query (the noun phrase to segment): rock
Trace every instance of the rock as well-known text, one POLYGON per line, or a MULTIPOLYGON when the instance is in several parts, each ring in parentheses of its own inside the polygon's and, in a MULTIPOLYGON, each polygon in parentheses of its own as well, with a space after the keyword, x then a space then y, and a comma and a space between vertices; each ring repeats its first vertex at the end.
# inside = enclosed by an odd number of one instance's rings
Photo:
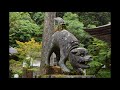
POLYGON ((9 48, 9 52, 10 54, 14 54, 19 53, 16 51, 18 50, 12 47, 9 48))

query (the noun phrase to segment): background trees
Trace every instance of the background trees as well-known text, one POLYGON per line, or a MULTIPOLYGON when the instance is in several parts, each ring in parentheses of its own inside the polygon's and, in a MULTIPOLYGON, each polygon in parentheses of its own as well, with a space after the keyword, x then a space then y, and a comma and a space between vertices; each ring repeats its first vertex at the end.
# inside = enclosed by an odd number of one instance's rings
MULTIPOLYGON (((111 21, 111 13, 109 12, 72 12, 73 14, 77 14, 78 16, 79 21, 84 23, 84 26, 87 27, 89 25, 93 25, 100 26, 106 24, 111 21)), ((63 17, 66 12, 57 12, 57 16, 63 17)))
POLYGON ((28 41, 33 37, 34 37, 36 41, 40 41, 42 40, 42 36, 40 39, 40 37, 42 34, 42 27, 41 27, 38 25, 36 23, 30 16, 31 15, 27 12, 10 12, 9 15, 10 19, 9 17, 9 28, 10 26, 9 35, 9 42, 10 46, 16 47, 15 46, 17 45, 15 41, 16 40, 22 41, 23 42, 28 41))
MULTIPOLYGON (((10 45, 14 47, 15 45, 16 47, 16 43, 15 40, 23 41, 23 42, 31 40, 29 39, 33 37, 34 37, 36 41, 42 41, 42 37, 44 21, 44 17, 45 13, 43 12, 10 12, 9 15, 9 28, 10 26, 9 35, 9 41, 10 45)), ((56 16, 59 16, 64 18, 66 23, 66 24, 70 24, 66 26, 71 30, 72 33, 74 31, 71 29, 75 29, 74 32, 75 33, 80 30, 77 29, 91 28, 95 28, 94 27, 106 24, 111 21, 111 16, 110 12, 56 12, 56 16)))

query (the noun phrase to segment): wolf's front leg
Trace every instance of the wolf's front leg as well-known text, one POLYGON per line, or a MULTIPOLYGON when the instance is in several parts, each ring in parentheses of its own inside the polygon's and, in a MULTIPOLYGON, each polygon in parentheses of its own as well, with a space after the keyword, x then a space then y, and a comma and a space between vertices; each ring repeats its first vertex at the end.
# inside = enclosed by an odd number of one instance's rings
POLYGON ((66 66, 65 64, 67 59, 67 55, 66 57, 62 50, 61 49, 60 54, 60 58, 59 65, 63 71, 63 72, 68 73, 70 73, 70 71, 66 66))

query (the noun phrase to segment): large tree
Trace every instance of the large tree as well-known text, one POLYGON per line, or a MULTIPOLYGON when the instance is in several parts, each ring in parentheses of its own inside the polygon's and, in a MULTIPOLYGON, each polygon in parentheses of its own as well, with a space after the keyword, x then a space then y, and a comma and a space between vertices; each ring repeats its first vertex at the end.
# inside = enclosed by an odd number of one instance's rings
MULTIPOLYGON (((51 37, 53 33, 54 27, 54 19, 56 16, 56 12, 45 12, 44 23, 44 28, 43 35, 42 48, 42 55, 41 68, 42 69, 44 68, 45 63, 47 56, 46 58, 48 50, 49 46, 48 42, 51 37)), ((46 72, 43 72, 45 71, 41 72, 42 74, 46 72)), ((42 71, 42 70, 41 70, 41 71, 42 71)))

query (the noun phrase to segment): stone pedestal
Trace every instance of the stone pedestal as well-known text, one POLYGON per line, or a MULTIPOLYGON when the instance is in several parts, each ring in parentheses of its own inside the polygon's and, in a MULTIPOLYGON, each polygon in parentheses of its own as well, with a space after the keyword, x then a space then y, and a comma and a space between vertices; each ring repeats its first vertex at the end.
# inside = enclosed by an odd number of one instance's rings
POLYGON ((63 75, 59 74, 61 75, 45 75, 38 77, 41 78, 96 78, 96 77, 92 75, 88 75, 84 76, 82 75, 63 75))
POLYGON ((60 67, 58 66, 49 66, 48 68, 47 66, 45 70, 47 71, 45 71, 47 75, 48 74, 62 74, 62 71, 60 67))
POLYGON ((95 78, 95 76, 91 75, 74 75, 62 73, 62 71, 60 67, 58 66, 48 66, 50 67, 46 67, 45 71, 46 69, 46 74, 45 75, 41 75, 37 78, 95 78))

